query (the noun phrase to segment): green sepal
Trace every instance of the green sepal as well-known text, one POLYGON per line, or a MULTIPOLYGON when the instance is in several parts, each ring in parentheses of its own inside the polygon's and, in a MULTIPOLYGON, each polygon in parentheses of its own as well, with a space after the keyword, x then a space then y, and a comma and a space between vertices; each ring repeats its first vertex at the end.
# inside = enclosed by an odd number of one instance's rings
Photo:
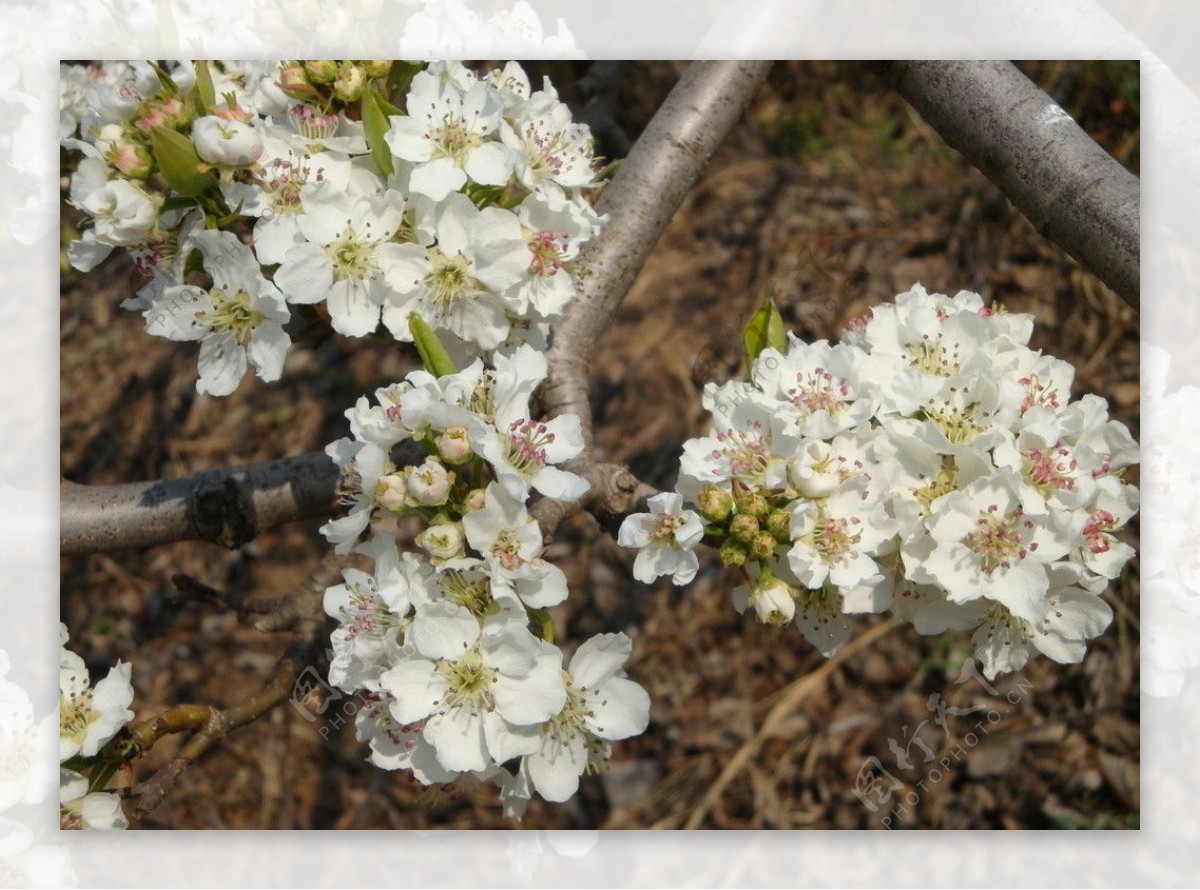
POLYGON ((217 179, 206 171, 206 166, 199 157, 191 140, 186 136, 167 127, 159 126, 151 131, 151 146, 160 171, 174 190, 188 197, 198 198, 206 192, 218 188, 217 179))
POLYGON ((787 347, 787 337, 782 318, 772 298, 768 297, 761 308, 752 316, 744 331, 745 359, 748 372, 753 363, 766 348, 774 348, 781 351, 787 347))
POLYGON ((200 60, 195 63, 197 102, 200 117, 212 114, 216 104, 216 95, 207 60, 200 60))
POLYGON ((163 88, 167 92, 169 96, 175 96, 179 93, 179 89, 176 83, 159 63, 155 61, 150 61, 149 63, 163 88))
POLYGON ((366 142, 373 158, 385 180, 390 177, 394 169, 392 154, 385 138, 390 126, 385 106, 392 107, 369 86, 363 91, 362 102, 362 120, 366 142))
POLYGON ((409 328, 425 369, 431 374, 438 378, 457 373, 458 370, 453 363, 436 333, 423 318, 414 313, 408 316, 409 328))

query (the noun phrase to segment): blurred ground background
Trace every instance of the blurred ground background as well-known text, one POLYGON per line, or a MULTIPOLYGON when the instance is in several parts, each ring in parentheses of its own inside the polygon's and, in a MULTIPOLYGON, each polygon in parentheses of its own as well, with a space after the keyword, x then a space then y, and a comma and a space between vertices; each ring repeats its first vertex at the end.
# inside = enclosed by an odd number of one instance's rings
MULTIPOLYGON (((1139 824, 1138 561, 1104 594, 1116 617, 1081 665, 1061 666, 1041 657, 987 689, 974 680, 956 684, 972 646, 965 633, 923 638, 905 626, 894 630, 796 692, 795 685, 826 663, 794 627, 771 629, 734 613, 728 593, 736 582, 709 553, 695 582, 686 588, 632 582, 631 559, 586 515, 565 524, 550 555, 571 578, 571 599, 555 613, 559 641, 622 629, 636 637, 628 673, 651 692, 651 724, 644 736, 617 745, 610 771, 586 781, 566 807, 532 801, 523 828, 810 828, 882 828, 888 806, 872 812, 854 793, 856 777, 871 757, 900 784, 888 805, 907 801, 893 828, 1137 828, 1139 824), (959 713, 938 726, 927 704, 933 694, 959 713), (729 764, 745 760, 717 795, 705 796, 729 764), (763 735, 764 719, 791 695, 763 735), (909 754, 902 769, 889 742, 909 754)), ((1040 236, 994 187, 951 149, 889 88, 860 63, 780 63, 667 231, 603 341, 592 373, 600 456, 627 463, 650 484, 671 488, 682 443, 707 428, 698 397, 705 381, 739 374, 741 327, 766 294, 774 295, 789 326, 811 338, 836 339, 845 321, 921 281, 930 291, 970 290, 1038 319, 1033 345, 1076 364, 1075 396, 1095 391, 1138 437, 1138 317, 1091 275, 1040 236)), ((78 483, 105 484, 168 477, 313 451, 348 432, 342 411, 360 395, 404 376, 416 360, 379 343, 313 335, 293 349, 279 385, 248 378, 231 398, 196 396, 196 348, 146 336, 141 316, 118 308, 140 283, 129 262, 116 256, 87 277, 65 271, 61 291, 61 430, 63 475, 78 483)), ((260 596, 281 596, 304 578, 324 551, 316 520, 283 526, 234 553, 206 543, 183 543, 134 552, 62 559, 62 616, 94 675, 121 658, 132 662, 138 719, 179 702, 232 705, 267 680, 288 636, 259 634, 216 607, 181 601, 168 578, 181 571, 213 586, 260 596)), ((403 778, 371 767, 353 733, 347 699, 344 724, 308 721, 287 703, 233 734, 192 768, 141 828, 511 828, 490 788, 433 799, 403 778)), ((1137 62, 1032 62, 1021 66, 1124 165, 1139 171, 1137 62)), ((565 99, 598 124, 609 110, 616 125, 597 126, 599 153, 614 158, 640 132, 685 66, 680 63, 631 63, 618 67, 607 106, 583 107, 587 62, 528 65, 535 83, 549 73, 565 99)), ((179 739, 166 738, 125 779, 142 781, 178 749, 179 739)), ((854 621, 857 635, 886 620, 872 615, 854 621)), ((1136 517, 1124 537, 1137 546, 1136 517)))

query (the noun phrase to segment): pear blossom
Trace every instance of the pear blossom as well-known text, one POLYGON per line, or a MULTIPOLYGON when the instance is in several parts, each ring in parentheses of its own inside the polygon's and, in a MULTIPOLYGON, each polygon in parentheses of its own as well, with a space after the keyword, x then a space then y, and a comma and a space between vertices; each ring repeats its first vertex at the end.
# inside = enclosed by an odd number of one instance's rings
POLYGON ((640 548, 633 569, 634 578, 646 584, 661 576, 670 574, 675 585, 689 584, 698 570, 699 562, 694 549, 704 535, 702 520, 696 512, 683 509, 683 496, 672 493, 663 493, 652 497, 647 501, 651 513, 632 514, 623 521, 618 533, 618 543, 622 546, 640 548))
POLYGON ((364 336, 374 331, 379 324, 382 307, 390 292, 385 280, 390 269, 404 257, 404 247, 391 240, 403 223, 404 203, 402 195, 394 191, 377 197, 353 198, 329 183, 320 185, 296 222, 305 241, 289 248, 273 280, 289 302, 307 304, 325 301, 335 330, 347 336, 364 336))
POLYGON ((190 284, 167 287, 145 312, 147 332, 178 341, 200 340, 198 392, 227 396, 237 388, 249 363, 254 365, 260 379, 271 381, 279 379, 291 339, 282 327, 290 318, 282 293, 262 276, 261 269, 250 250, 231 232, 205 231, 193 234, 192 242, 201 252, 214 284, 208 291, 190 284))
POLYGON ((537 640, 525 629, 523 620, 507 610, 485 617, 482 624, 466 608, 446 601, 418 605, 406 647, 380 679, 381 688, 395 698, 390 705, 393 718, 402 725, 423 721, 421 734, 436 750, 438 763, 447 770, 463 771, 482 770, 491 762, 502 763, 512 757, 534 752, 540 744, 540 725, 558 713, 566 702, 567 690, 561 674, 561 655, 555 647, 537 640))
POLYGON ((86 665, 79 656, 63 648, 60 653, 60 760, 66 760, 77 755, 91 757, 123 727, 134 715, 128 706, 132 701, 131 664, 120 661, 92 688, 86 665))
POLYGON ((115 794, 98 792, 88 793, 88 779, 81 774, 65 769, 60 769, 60 828, 64 830, 94 829, 99 830, 127 829, 129 823, 122 810, 119 797, 115 794))
POLYGON ((215 115, 209 115, 195 119, 192 124, 192 138, 201 159, 212 164, 235 166, 246 166, 258 160, 264 152, 261 136, 252 125, 236 120, 227 120, 215 115))
POLYGON ((626 677, 622 668, 632 653, 632 641, 623 632, 597 635, 580 645, 565 671, 566 701, 562 709, 541 726, 540 746, 522 759, 521 771, 527 775, 534 789, 546 800, 559 802, 569 799, 577 791, 580 778, 585 772, 595 772, 609 756, 611 743, 642 733, 648 726, 650 699, 643 687, 626 677))
POLYGON ((511 150, 500 142, 487 139, 500 125, 500 103, 486 83, 476 82, 464 88, 423 71, 414 76, 407 99, 407 115, 391 117, 386 142, 397 159, 415 162, 409 181, 410 190, 439 202, 471 180, 484 185, 504 185, 511 176, 514 159, 511 150))

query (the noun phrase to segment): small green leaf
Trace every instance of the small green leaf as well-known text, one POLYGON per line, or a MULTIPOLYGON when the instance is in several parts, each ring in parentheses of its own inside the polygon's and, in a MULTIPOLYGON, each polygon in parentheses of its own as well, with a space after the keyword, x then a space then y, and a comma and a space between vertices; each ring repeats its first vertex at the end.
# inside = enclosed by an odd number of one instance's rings
POLYGON ((423 318, 414 313, 408 317, 410 331, 423 363, 427 371, 438 378, 457 373, 457 369, 450 358, 436 333, 423 318))
POLYGON ((216 95, 208 63, 205 59, 195 62, 196 86, 199 108, 202 116, 213 114, 216 102, 216 95))
POLYGON ((159 126, 151 131, 152 148, 159 168, 170 185, 180 194, 190 197, 198 197, 218 185, 216 178, 205 171, 206 166, 199 157, 191 140, 186 136, 167 127, 159 126))
POLYGON ((774 348, 782 351, 786 347, 787 337, 782 318, 772 298, 768 297, 761 308, 752 316, 744 332, 744 337, 746 364, 748 370, 763 351, 768 348, 774 348))
POLYGON ((424 64, 398 60, 393 62, 386 79, 386 85, 390 95, 407 94, 412 80, 416 74, 424 68, 424 64))
POLYGON ((390 178, 394 168, 392 154, 385 137, 390 127, 390 123, 383 107, 384 101, 373 88, 369 87, 364 92, 362 98, 362 119, 365 137, 368 147, 384 179, 390 178))

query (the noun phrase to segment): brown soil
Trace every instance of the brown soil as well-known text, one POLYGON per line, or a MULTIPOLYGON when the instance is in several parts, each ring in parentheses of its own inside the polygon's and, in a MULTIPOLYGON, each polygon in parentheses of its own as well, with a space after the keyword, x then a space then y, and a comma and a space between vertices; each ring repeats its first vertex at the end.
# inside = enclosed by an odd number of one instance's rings
MULTIPOLYGON (((636 636, 629 673, 652 694, 652 723, 643 737, 617 745, 611 767, 564 807, 533 801, 522 828, 757 828, 880 828, 888 809, 906 801, 892 828, 1136 828, 1139 823, 1138 581, 1136 560, 1105 595, 1117 616, 1080 665, 1062 666, 1040 657, 990 691, 977 681, 955 682, 972 646, 965 634, 924 637, 900 626, 829 669, 794 627, 773 630, 735 613, 729 600, 733 580, 708 553, 696 582, 684 588, 630 581, 631 559, 586 515, 565 524, 550 555, 570 577, 572 597, 555 615, 560 641, 621 629, 636 636), (872 756, 902 785, 874 814, 854 793, 859 772, 872 756), (928 706, 934 695, 950 709, 943 729, 928 706), (895 749, 907 749, 910 768, 899 767, 895 749)), ((739 373, 741 325, 767 294, 775 295, 789 325, 809 337, 835 339, 845 321, 920 281, 931 291, 971 290, 1038 319, 1034 345, 1077 365, 1074 396, 1093 391, 1138 435, 1138 320, 1110 291, 1037 233, 990 183, 943 143, 918 116, 859 65, 847 63, 781 64, 668 229, 600 346, 592 378, 599 448, 656 486, 670 488, 683 441, 706 429, 698 395, 705 381, 739 373)), ((291 355, 281 384, 249 379, 225 400, 195 395, 195 349, 145 335, 140 317, 117 307, 139 284, 129 263, 115 258, 91 275, 64 274, 62 290, 62 467, 67 479, 95 484, 153 479, 318 450, 347 431, 342 412, 358 396, 414 368, 413 357, 379 343, 327 337, 317 325, 291 355)), ((324 551, 315 520, 283 526, 235 552, 200 542, 62 560, 62 612, 76 647, 96 671, 120 658, 132 661, 139 719, 182 701, 231 706, 266 681, 288 638, 255 632, 221 609, 180 600, 169 579, 180 571, 220 588, 266 597, 283 595, 306 576, 324 551)), ((229 736, 190 770, 142 828, 508 828, 493 792, 482 788, 432 799, 411 782, 368 765, 350 723, 311 721, 286 704, 229 736)), ((1137 63, 1032 63, 1026 69, 1125 164, 1137 166, 1137 63)), ((658 63, 625 66, 614 111, 627 136, 636 137, 682 66, 658 63)), ((179 749, 179 739, 167 738, 124 778, 142 781, 179 749)), ((568 100, 585 66, 548 66, 568 100)), ((858 637, 887 619, 872 616, 854 621, 858 637)), ((1137 546, 1136 519, 1125 536, 1137 546)))

